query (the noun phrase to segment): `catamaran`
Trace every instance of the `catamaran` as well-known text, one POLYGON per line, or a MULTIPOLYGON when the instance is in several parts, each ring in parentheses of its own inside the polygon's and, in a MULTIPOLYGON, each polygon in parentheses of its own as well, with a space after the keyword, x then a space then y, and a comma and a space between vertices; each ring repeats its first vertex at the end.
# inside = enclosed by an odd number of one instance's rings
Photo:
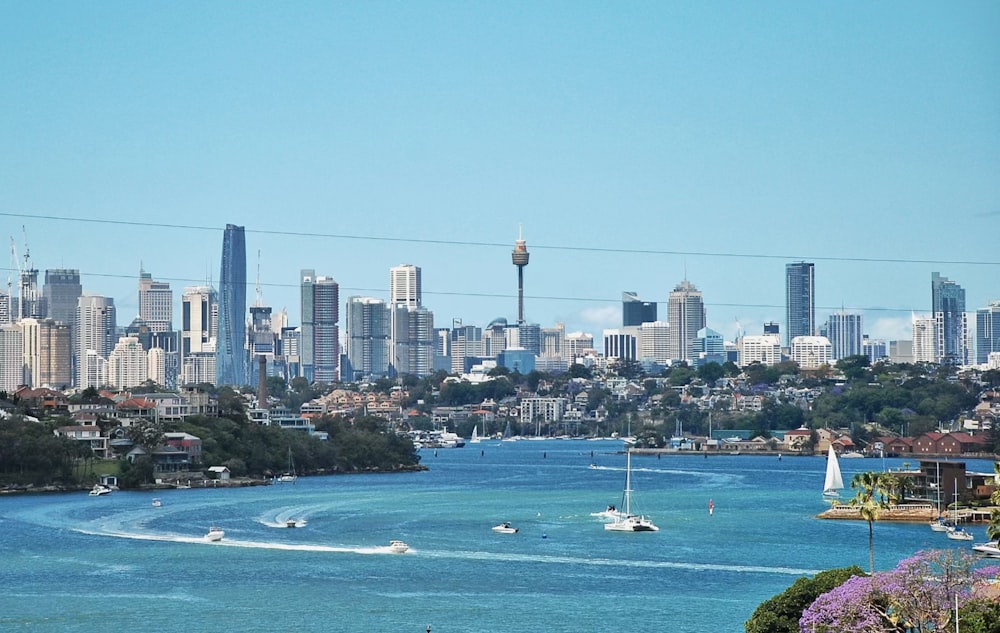
POLYGON ((612 531, 642 532, 651 531, 658 531, 659 529, 651 520, 642 515, 632 514, 631 503, 631 452, 630 447, 626 446, 627 461, 626 470, 626 480, 623 494, 622 515, 617 517, 612 521, 604 525, 605 530, 612 531))

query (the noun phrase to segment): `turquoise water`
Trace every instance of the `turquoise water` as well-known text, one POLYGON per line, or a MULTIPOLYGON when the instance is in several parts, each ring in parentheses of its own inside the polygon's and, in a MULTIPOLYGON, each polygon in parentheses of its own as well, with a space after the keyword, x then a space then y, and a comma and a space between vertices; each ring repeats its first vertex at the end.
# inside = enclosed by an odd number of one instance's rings
MULTIPOLYGON (((864 522, 815 520, 822 508, 823 458, 736 456, 633 456, 634 505, 661 526, 659 533, 606 533, 600 518, 590 515, 620 501, 625 461, 618 442, 556 440, 482 444, 422 454, 429 472, 301 478, 294 484, 226 490, 188 490, 150 493, 118 492, 102 497, 75 494, 0 498, 0 630, 41 632, 168 631, 314 631, 447 632, 636 630, 684 633, 739 632, 756 605, 801 577, 834 566, 867 565, 867 526, 864 522), (221 543, 206 543, 202 537, 211 525, 221 526, 227 534, 221 543), (489 528, 505 520, 521 529, 514 535, 494 534, 489 528), (403 539, 412 549, 395 555, 386 548, 390 539, 403 539), (307 521, 301 529, 284 528, 288 517, 307 521), (163 507, 151 507, 153 496, 163 499, 163 507)), ((875 524, 876 565, 890 568, 901 558, 925 548, 970 548, 922 525, 875 524)), ((882 470, 882 460, 842 460, 845 480, 860 470, 882 470)), ((990 472, 992 463, 969 461, 968 468, 990 472)), ((985 540, 985 527, 973 527, 977 542, 985 540)), ((885 460, 884 467, 898 467, 903 460, 885 460)))

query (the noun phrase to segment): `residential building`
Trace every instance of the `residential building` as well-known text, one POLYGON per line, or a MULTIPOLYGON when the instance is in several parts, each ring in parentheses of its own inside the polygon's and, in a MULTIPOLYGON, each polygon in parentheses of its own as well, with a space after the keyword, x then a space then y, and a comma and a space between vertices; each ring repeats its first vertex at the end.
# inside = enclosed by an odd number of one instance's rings
POLYGON ((832 346, 828 338, 823 336, 800 336, 792 339, 790 354, 791 360, 797 363, 803 369, 816 369, 824 365, 830 365, 832 361, 832 346))
POLYGON ((786 263, 786 339, 790 345, 793 338, 800 336, 811 336, 816 333, 815 320, 815 301, 814 264, 807 262, 786 263))
POLYGON ((345 317, 346 365, 342 370, 342 378, 346 381, 356 381, 369 378, 381 378, 389 375, 390 334, 390 315, 389 308, 383 300, 370 297, 355 296, 348 298, 345 317))
POLYGON ((935 363, 939 361, 939 357, 937 345, 939 339, 936 335, 938 331, 936 318, 919 318, 914 315, 911 319, 913 336, 912 341, 912 355, 914 363, 935 363))
POLYGON ((402 305, 409 309, 415 309, 422 306, 422 290, 421 269, 415 265, 407 264, 401 264, 390 269, 390 292, 389 305, 402 305))
POLYGON ((931 274, 932 302, 932 311, 935 322, 936 356, 935 362, 946 364, 964 364, 968 361, 966 348, 967 334, 967 316, 965 310, 965 291, 961 286, 936 272, 931 274))
POLYGON ((111 387, 119 389, 126 389, 140 385, 149 378, 147 352, 140 343, 138 338, 131 336, 120 337, 108 358, 107 369, 108 374, 107 383, 111 387))
POLYGON ((312 305, 313 311, 312 315, 313 329, 312 344, 313 378, 315 382, 334 382, 340 379, 339 366, 340 349, 339 336, 339 284, 331 277, 322 276, 316 277, 313 287, 312 305))
POLYGON ((391 363, 395 374, 409 374, 422 377, 432 374, 435 344, 433 313, 425 307, 411 309, 402 304, 393 304, 391 309, 395 340, 392 349, 394 356, 391 363))
POLYGON ((874 363, 884 359, 889 358, 888 344, 885 340, 875 339, 871 339, 865 334, 862 343, 862 354, 869 358, 870 363, 874 363))
POLYGON ((991 301, 987 307, 976 310, 975 343, 975 360, 977 364, 987 364, 991 353, 1000 352, 1000 301, 991 301))
POLYGON ((565 338, 566 348, 566 354, 571 364, 576 362, 580 358, 594 352, 593 337, 591 334, 583 332, 573 332, 567 334, 565 338))
POLYGON ((472 359, 478 359, 484 356, 483 345, 483 330, 479 326, 465 325, 460 321, 454 321, 451 333, 451 362, 450 373, 461 374, 468 371, 467 363, 472 359))
POLYGON ((117 341, 117 328, 116 311, 113 298, 94 295, 82 295, 78 300, 75 324, 76 335, 74 339, 76 347, 74 353, 77 371, 76 386, 81 388, 102 386, 103 375, 100 370, 117 341), (85 360, 90 364, 84 367, 85 360))
POLYGON ((315 319, 314 301, 316 273, 314 269, 302 269, 300 275, 300 297, 301 323, 299 333, 299 357, 300 375, 310 382, 314 381, 314 347, 315 319))
POLYGON ((219 287, 219 308, 218 335, 216 347, 217 363, 217 385, 230 385, 240 387, 248 384, 248 377, 245 348, 247 303, 246 298, 246 251, 244 227, 228 223, 224 232, 219 287))
POLYGON ((639 326, 645 323, 653 322, 657 321, 657 306, 656 302, 652 302, 642 301, 635 292, 629 291, 622 292, 622 327, 639 326))
POLYGON ((670 347, 669 352, 672 360, 691 360, 691 345, 700 329, 706 327, 706 316, 702 294, 692 283, 685 279, 675 287, 668 297, 668 314, 670 347))
POLYGON ((216 375, 216 349, 218 318, 218 298, 215 290, 207 286, 185 287, 182 297, 182 317, 180 335, 180 376, 179 381, 183 384, 215 383, 216 375), (210 363, 205 358, 210 355, 212 359, 210 363))
POLYGON ((25 384, 24 349, 24 343, 22 326, 17 323, 0 324, 0 390, 11 394, 21 386, 25 384))
POLYGON ((70 328, 68 324, 51 319, 21 319, 24 347, 25 380, 29 387, 50 387, 64 390, 72 384, 70 336, 70 328))
POLYGON ((914 357, 914 346, 912 340, 890 340, 888 344, 888 353, 890 361, 897 364, 907 363, 911 363, 915 362, 914 357))
POLYGON ((837 360, 863 354, 863 327, 862 315, 841 312, 829 315, 825 328, 825 334, 832 346, 832 359, 837 360))

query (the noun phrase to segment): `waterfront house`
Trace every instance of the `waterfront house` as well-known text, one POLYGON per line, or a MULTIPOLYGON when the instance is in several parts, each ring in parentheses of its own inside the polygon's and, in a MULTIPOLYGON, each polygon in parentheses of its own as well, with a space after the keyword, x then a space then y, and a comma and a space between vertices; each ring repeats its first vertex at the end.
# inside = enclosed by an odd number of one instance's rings
POLYGON ((77 426, 63 426, 56 429, 53 433, 59 437, 65 437, 75 441, 82 442, 92 450, 95 456, 101 459, 106 459, 108 456, 108 438, 102 436, 100 427, 93 425, 79 425, 77 426))

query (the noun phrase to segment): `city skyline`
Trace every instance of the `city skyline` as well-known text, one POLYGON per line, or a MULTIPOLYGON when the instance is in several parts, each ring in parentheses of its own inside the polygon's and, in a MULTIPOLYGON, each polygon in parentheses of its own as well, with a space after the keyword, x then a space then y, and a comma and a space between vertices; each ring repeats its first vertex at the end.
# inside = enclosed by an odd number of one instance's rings
POLYGON ((219 285, 219 244, 226 223, 246 227, 246 249, 259 252, 262 301, 300 324, 300 269, 314 269, 340 283, 340 296, 389 297, 386 270, 405 261, 422 268, 423 302, 439 324, 518 320, 517 275, 510 258, 512 241, 523 235, 533 256, 524 276, 524 321, 596 334, 621 325, 621 293, 631 290, 665 314, 670 289, 687 278, 703 293, 708 326, 732 341, 737 330, 755 334, 767 322, 786 323, 784 266, 798 260, 816 264, 815 324, 842 310, 862 314, 866 332, 877 338, 909 338, 911 312, 930 314, 927 279, 936 271, 964 287, 970 314, 1000 298, 995 232, 986 229, 1000 221, 1000 71, 1000 6, 980 1, 954 6, 911 3, 737 6, 704 4, 466 6, 435 2, 393 7, 358 3, 293 7, 81 5, 57 2, 0 6, 1 70, 7 81, 0 130, 7 150, 0 155, 0 215, 13 249, 5 272, 15 276, 27 253, 38 270, 79 270, 84 292, 112 297, 123 323, 138 315, 135 270, 144 269, 173 288, 175 302, 185 286, 219 285))

